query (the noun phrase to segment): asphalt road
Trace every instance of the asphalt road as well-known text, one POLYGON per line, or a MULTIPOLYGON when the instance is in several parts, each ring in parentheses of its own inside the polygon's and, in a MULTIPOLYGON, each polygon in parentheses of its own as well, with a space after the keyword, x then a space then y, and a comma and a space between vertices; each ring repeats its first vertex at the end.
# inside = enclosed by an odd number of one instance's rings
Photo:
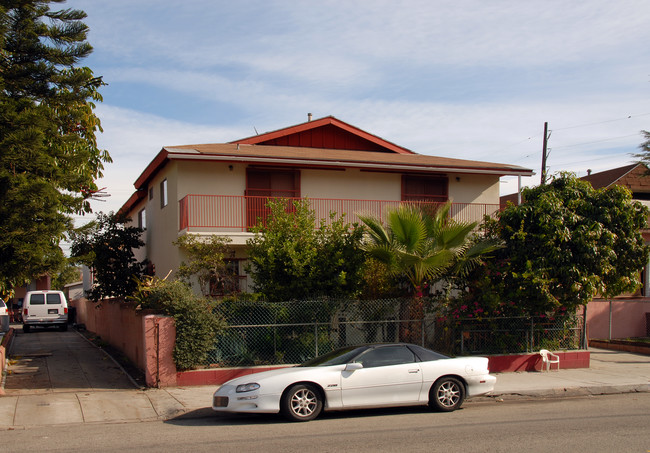
POLYGON ((640 393, 566 399, 470 402, 455 413, 432 413, 425 409, 400 409, 327 413, 317 420, 306 423, 289 423, 276 416, 230 416, 216 415, 212 418, 124 424, 91 424, 44 427, 3 432, 0 437, 3 452, 33 451, 91 451, 95 452, 132 450, 140 452, 212 451, 227 452, 302 452, 306 451, 325 452, 431 452, 435 451, 454 452, 478 451, 483 452, 561 451, 565 452, 650 452, 650 393, 640 393))

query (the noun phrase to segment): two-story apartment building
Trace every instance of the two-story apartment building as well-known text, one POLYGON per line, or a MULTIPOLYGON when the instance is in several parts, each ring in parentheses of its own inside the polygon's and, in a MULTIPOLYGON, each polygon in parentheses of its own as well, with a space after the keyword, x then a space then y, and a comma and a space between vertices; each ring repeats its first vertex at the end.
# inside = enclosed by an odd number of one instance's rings
POLYGON ((227 143, 175 146, 163 147, 135 182, 135 192, 120 210, 146 229, 144 254, 155 266, 156 274, 163 276, 177 268, 183 259, 182 251, 172 244, 182 234, 216 234, 230 237, 234 251, 233 264, 242 278, 242 290, 247 286, 241 261, 246 258, 246 242, 252 235, 249 228, 266 215, 266 202, 271 197, 308 198, 318 218, 327 218, 330 212, 345 213, 347 221, 356 222, 358 213, 369 213, 381 216, 387 208, 409 201, 438 203, 453 201, 453 216, 466 220, 478 220, 499 210, 499 180, 503 175, 532 176, 532 170, 512 165, 421 155, 330 116, 282 129, 227 143))

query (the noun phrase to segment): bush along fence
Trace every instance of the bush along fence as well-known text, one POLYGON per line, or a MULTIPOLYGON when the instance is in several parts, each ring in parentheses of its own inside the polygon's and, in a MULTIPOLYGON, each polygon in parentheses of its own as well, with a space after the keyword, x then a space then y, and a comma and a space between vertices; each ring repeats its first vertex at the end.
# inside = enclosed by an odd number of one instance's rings
POLYGON ((450 356, 529 353, 540 349, 571 350, 584 348, 584 320, 581 314, 552 319, 544 317, 459 318, 453 319, 429 313, 416 319, 400 316, 410 301, 405 299, 363 300, 320 300, 276 303, 231 301, 221 303, 218 308, 219 314, 227 321, 227 326, 218 337, 214 347, 209 353, 207 366, 232 367, 242 366, 294 364, 343 346, 365 343, 388 342, 407 342, 419 344, 450 356))

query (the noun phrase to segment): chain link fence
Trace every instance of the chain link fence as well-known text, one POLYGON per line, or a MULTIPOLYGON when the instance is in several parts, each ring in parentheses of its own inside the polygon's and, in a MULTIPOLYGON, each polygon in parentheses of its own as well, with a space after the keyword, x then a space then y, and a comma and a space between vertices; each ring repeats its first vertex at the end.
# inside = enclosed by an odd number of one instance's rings
POLYGON ((584 321, 581 315, 567 316, 555 319, 543 318, 480 318, 452 319, 425 313, 417 317, 407 316, 410 299, 358 300, 322 300, 276 303, 234 301, 221 303, 219 311, 229 325, 216 340, 215 346, 209 355, 209 366, 239 366, 293 364, 302 362, 340 347, 364 343, 395 342, 401 341, 419 344, 450 356, 486 354, 524 353, 542 349, 583 349, 583 331, 584 321))

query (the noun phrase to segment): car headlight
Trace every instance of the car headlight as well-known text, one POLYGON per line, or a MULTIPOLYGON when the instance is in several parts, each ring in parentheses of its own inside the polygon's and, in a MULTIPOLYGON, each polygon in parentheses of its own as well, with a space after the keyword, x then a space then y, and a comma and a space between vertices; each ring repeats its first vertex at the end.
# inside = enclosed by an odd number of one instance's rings
POLYGON ((236 388, 236 392, 239 393, 247 392, 259 389, 260 387, 261 386, 257 383, 248 383, 246 384, 238 385, 236 388))

